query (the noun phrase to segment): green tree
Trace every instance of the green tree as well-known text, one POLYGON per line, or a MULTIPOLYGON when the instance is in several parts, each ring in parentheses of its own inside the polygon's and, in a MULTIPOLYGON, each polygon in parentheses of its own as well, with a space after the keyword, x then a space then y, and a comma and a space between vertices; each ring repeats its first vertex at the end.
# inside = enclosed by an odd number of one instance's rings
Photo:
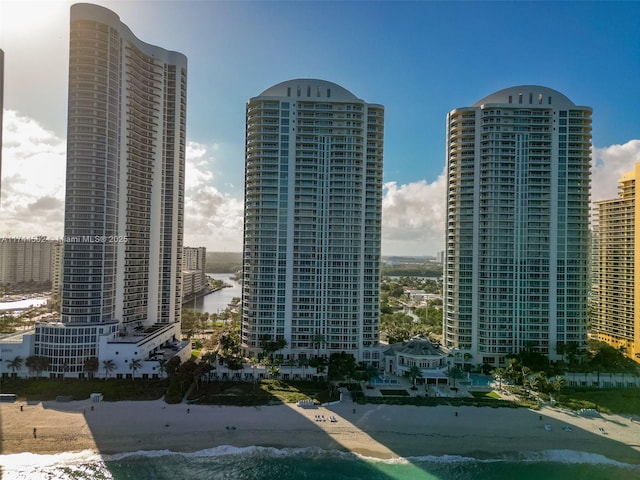
POLYGON ((192 336, 196 333, 199 327, 199 320, 200 316, 198 311, 187 309, 183 310, 181 320, 181 330, 183 334, 186 338, 190 340, 192 336))
POLYGON ((108 360, 104 360, 102 363, 102 367, 105 372, 105 377, 109 379, 109 375, 116 369, 115 361, 109 359, 108 360))
POLYGON ((142 367, 142 363, 141 359, 137 358, 136 359, 132 359, 129 364, 129 367, 132 372, 132 379, 135 379, 136 372, 142 367))
POLYGON ((41 373, 49 369, 50 364, 50 360, 48 357, 33 355, 26 358, 25 364, 29 371, 35 373, 36 377, 40 377, 41 373))
POLYGON ((99 367, 99 361, 97 357, 90 357, 86 359, 85 360, 83 367, 85 372, 87 372, 88 376, 89 379, 93 379, 96 372, 98 371, 99 367))
POLYGON ((280 368, 276 366, 273 366, 268 369, 268 373, 270 377, 274 379, 278 379, 280 377, 281 373, 280 368))
POLYGON ((181 360, 179 356, 175 355, 168 360, 165 366, 166 372, 169 377, 172 377, 177 375, 182 364, 181 360))
POLYGON ((332 353, 329 358, 328 370, 329 380, 342 381, 346 380, 349 381, 353 378, 356 371, 356 361, 353 355, 344 352, 337 353, 332 353))
POLYGON ((260 346, 264 354, 269 358, 273 360, 275 353, 283 349, 287 346, 287 341, 284 339, 273 339, 267 335, 263 335, 260 340, 260 346))
POLYGON ((407 374, 409 377, 412 383, 414 390, 416 387, 416 382, 418 378, 422 378, 422 372, 420 368, 416 365, 412 365, 407 372, 407 374))
POLYGON ((8 367, 12 372, 14 376, 16 375, 18 371, 20 371, 23 365, 23 361, 22 357, 18 356, 17 355, 14 359, 9 362, 8 363, 8 367))
POLYGON ((505 368, 500 367, 496 367, 491 373, 492 376, 494 380, 498 382, 499 386, 498 389, 502 391, 502 383, 505 378, 505 368))
POLYGON ((456 382, 456 380, 460 380, 466 378, 466 376, 465 372, 458 367, 457 366, 453 366, 448 370, 447 375, 450 378, 448 379, 453 381, 453 385, 452 389, 457 389, 456 382))

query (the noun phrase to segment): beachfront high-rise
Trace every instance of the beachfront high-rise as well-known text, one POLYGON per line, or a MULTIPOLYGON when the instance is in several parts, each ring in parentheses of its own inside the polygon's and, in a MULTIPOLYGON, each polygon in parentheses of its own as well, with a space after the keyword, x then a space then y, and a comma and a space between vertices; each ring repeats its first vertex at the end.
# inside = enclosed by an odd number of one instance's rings
POLYGON ((640 296, 636 294, 640 291, 640 236, 636 235, 636 226, 640 217, 640 190, 637 185, 640 178, 640 163, 636 163, 634 170, 624 174, 619 181, 618 198, 596 202, 596 215, 593 231, 594 238, 593 273, 593 282, 594 298, 592 330, 598 340, 603 341, 617 348, 623 348, 625 354, 640 362, 640 296))
POLYGON ((444 344, 458 353, 471 355, 475 364, 505 365, 505 355, 529 348, 558 360, 563 346, 572 344, 582 346, 586 342, 589 251, 589 218, 591 139, 591 108, 576 105, 560 92, 541 86, 526 85, 508 88, 489 95, 471 106, 452 110, 447 117, 447 205, 444 280, 444 344))
MULTIPOLYGON (((44 324, 36 332, 35 354, 51 358, 51 373, 81 372, 86 359, 98 355, 98 337, 125 342, 134 333, 174 331, 180 320, 184 192, 187 59, 184 55, 141 42, 116 14, 102 7, 88 4, 78 4, 71 7, 66 188, 61 326, 44 324)), ((137 356, 145 349, 134 349, 137 356)))
POLYGON ((248 101, 246 109, 246 140, 242 323, 242 343, 247 355, 259 355, 264 340, 285 340, 288 344, 280 353, 290 359, 328 355, 333 352, 348 352, 359 361, 378 363, 379 301, 384 110, 381 105, 367 103, 335 83, 312 79, 296 79, 277 84, 248 101))
POLYGON ((3 112, 4 90, 4 51, 0 48, 0 199, 1 197, 2 163, 2 148, 3 142, 2 138, 3 124, 3 112))

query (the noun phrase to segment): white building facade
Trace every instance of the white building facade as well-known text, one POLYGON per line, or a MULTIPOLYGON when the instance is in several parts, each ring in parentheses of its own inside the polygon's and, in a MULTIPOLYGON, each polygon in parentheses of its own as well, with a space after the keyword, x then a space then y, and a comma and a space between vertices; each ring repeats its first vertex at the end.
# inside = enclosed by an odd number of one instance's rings
POLYGON ((379 363, 378 342, 384 108, 380 105, 366 103, 339 85, 322 80, 298 79, 277 84, 247 102, 246 113, 245 211, 244 224, 242 342, 247 355, 259 355, 262 339, 286 340, 288 346, 281 352, 285 358, 320 356, 343 351, 353 354, 358 361, 379 363))
POLYGON ((88 358, 98 358, 99 363, 112 360, 120 371, 110 372, 115 375, 131 374, 129 362, 149 362, 167 349, 181 355, 191 349, 187 342, 179 343, 180 329, 184 191, 187 59, 184 55, 147 44, 137 39, 116 14, 102 7, 88 4, 77 4, 71 8, 67 161, 61 323, 37 325, 30 354, 47 357, 51 377, 84 377, 88 358), (120 354, 128 357, 120 362, 114 362, 120 354))
POLYGON ((447 117, 447 213, 444 276, 444 342, 446 346, 472 355, 476 364, 503 365, 506 355, 529 347, 556 360, 562 357, 556 352, 559 344, 575 343, 582 345, 586 342, 589 246, 589 214, 591 139, 591 108, 576 105, 560 92, 541 86, 518 86, 499 91, 468 107, 452 110, 447 117))

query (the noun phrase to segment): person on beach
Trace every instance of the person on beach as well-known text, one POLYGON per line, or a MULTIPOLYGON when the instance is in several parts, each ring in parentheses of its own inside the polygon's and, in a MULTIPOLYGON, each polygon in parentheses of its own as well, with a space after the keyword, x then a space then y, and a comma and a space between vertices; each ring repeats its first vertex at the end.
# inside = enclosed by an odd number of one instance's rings
POLYGON ((38 428, 34 427, 33 432, 33 437, 36 438, 37 438, 37 429, 38 428))

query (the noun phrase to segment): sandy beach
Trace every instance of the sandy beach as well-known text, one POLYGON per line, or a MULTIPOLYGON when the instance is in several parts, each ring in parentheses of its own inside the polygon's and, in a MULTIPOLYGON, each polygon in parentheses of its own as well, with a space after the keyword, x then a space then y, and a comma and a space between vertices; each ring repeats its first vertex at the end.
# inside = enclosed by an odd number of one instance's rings
POLYGON ((42 454, 87 450, 108 454, 146 450, 197 451, 223 445, 242 447, 255 445, 281 448, 312 447, 350 451, 369 457, 386 458, 435 455, 455 455, 494 458, 502 453, 551 450, 573 450, 600 454, 625 463, 640 464, 640 424, 620 416, 603 416, 599 418, 586 418, 556 409, 544 408, 539 411, 505 408, 391 406, 387 405, 359 405, 348 402, 325 407, 307 409, 292 405, 253 407, 226 407, 187 405, 168 405, 161 401, 98 403, 87 400, 78 402, 8 403, 0 404, 0 454, 29 452, 42 454), (338 421, 330 422, 331 415, 338 421))

